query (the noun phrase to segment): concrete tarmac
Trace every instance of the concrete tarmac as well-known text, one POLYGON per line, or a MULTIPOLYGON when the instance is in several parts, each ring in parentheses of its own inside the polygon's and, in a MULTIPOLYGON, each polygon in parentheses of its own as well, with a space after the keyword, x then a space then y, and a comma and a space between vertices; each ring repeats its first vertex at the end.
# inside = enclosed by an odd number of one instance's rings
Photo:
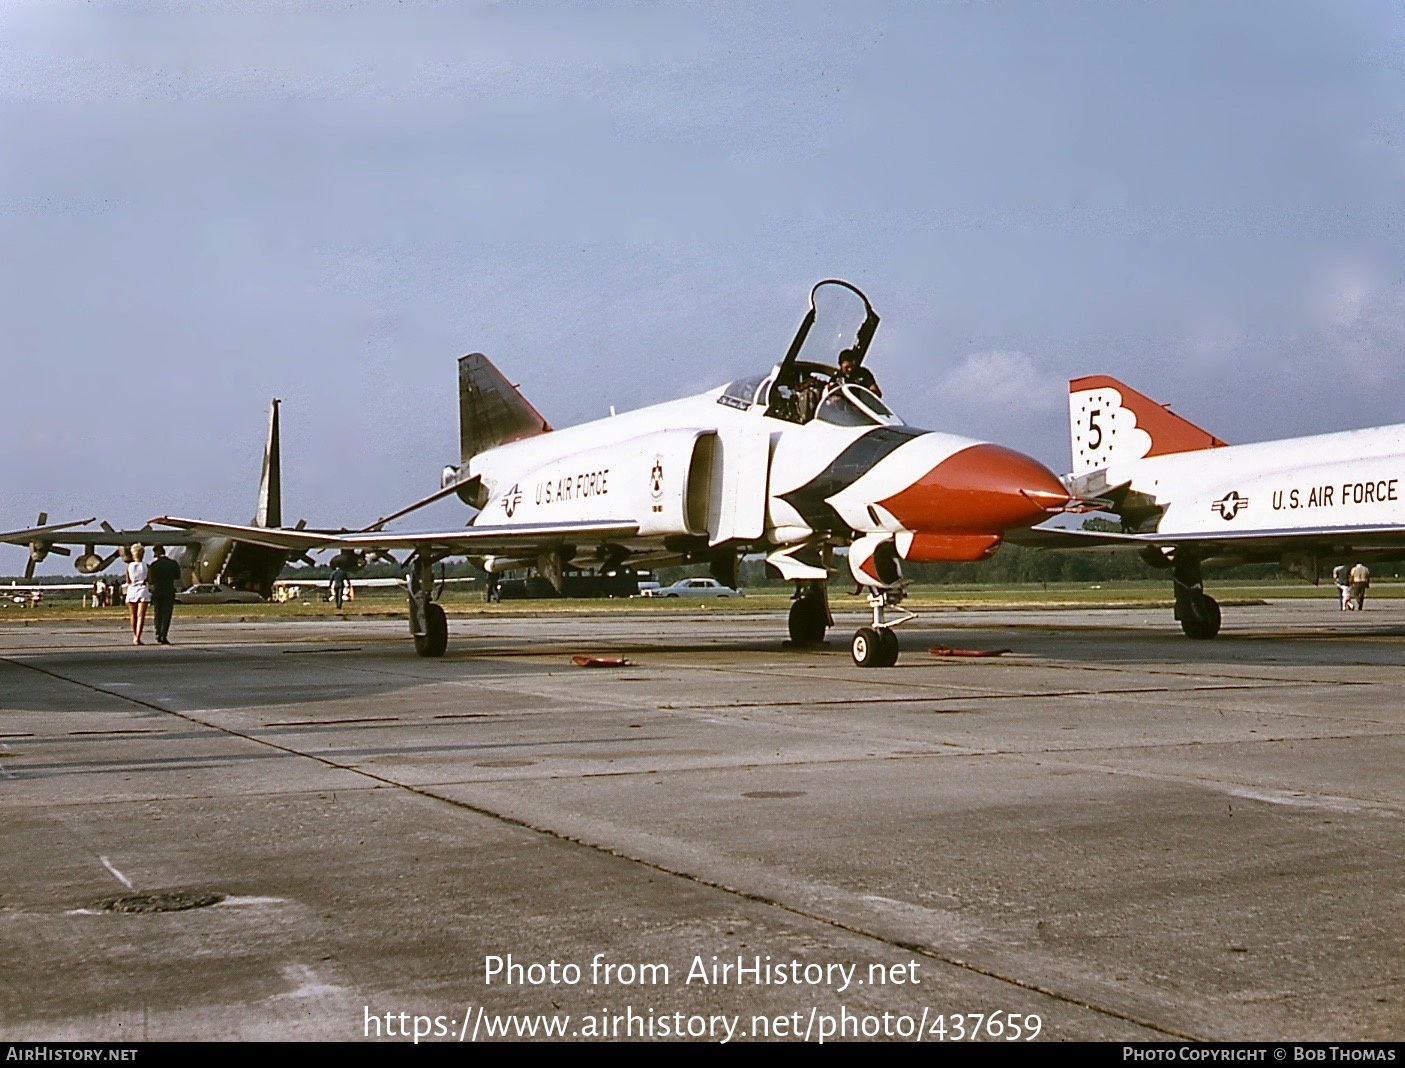
POLYGON ((1317 600, 1227 609, 1220 640, 1189 642, 1163 609, 930 613, 902 628, 903 657, 893 670, 856 669, 846 646, 860 615, 842 612, 827 649, 786 650, 782 613, 685 611, 454 618, 444 659, 415 658, 403 621, 198 622, 176 618, 173 647, 131 647, 119 620, 0 626, 0 1030, 5 1039, 398 1039, 420 1026, 427 1040, 484 1039, 499 1028, 559 1027, 564 1037, 806 1037, 1011 1037, 1093 1040, 1371 1040, 1405 1036, 1405 775, 1405 600, 1346 615, 1317 600), (933 658, 934 645, 1011 650, 996 659, 933 658), (629 658, 625 668, 575 668, 579 653, 629 658))

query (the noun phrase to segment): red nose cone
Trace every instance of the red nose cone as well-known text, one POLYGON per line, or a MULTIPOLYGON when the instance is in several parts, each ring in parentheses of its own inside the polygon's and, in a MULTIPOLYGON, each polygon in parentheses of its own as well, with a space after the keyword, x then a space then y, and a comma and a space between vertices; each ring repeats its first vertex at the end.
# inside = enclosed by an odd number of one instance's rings
POLYGON ((1030 525, 1059 510, 1072 498, 1054 474, 1030 456, 993 444, 976 444, 953 454, 899 493, 879 503, 909 530, 995 533, 1030 525))

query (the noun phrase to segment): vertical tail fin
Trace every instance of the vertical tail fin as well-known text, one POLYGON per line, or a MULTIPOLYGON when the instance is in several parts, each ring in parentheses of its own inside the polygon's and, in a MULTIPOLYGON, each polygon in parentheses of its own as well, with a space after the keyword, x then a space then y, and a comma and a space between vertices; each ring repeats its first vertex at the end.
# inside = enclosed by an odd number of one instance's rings
POLYGON ((260 486, 253 525, 264 527, 278 527, 282 526, 281 511, 281 454, 279 436, 279 399, 273 398, 271 405, 260 486))
POLYGON ((459 377, 461 463, 466 465, 473 456, 493 447, 548 432, 552 429, 541 415, 482 353, 474 353, 459 358, 459 377))
POLYGON ((1226 446, 1224 441, 1170 411, 1168 407, 1158 403, 1111 377, 1095 375, 1070 380, 1069 391, 1072 474, 1079 475, 1108 466, 1112 462, 1226 446))

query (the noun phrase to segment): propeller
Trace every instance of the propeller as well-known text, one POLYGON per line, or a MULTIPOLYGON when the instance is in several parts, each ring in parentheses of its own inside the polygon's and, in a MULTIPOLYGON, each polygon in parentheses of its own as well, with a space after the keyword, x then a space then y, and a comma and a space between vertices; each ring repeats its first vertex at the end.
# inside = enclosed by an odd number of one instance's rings
POLYGON ((37 563, 42 561, 50 552, 65 556, 71 556, 71 550, 65 547, 42 541, 29 542, 30 555, 26 567, 24 576, 27 582, 32 577, 37 563))
MULTIPOLYGON (((49 543, 42 541, 34 541, 29 543, 29 556, 24 573, 24 578, 27 583, 33 577, 36 565, 44 559, 50 550, 56 548, 49 543)), ((44 527, 47 523, 49 514, 45 511, 40 511, 37 518, 36 527, 44 527)), ((64 555, 68 555, 67 550, 62 550, 64 555)))

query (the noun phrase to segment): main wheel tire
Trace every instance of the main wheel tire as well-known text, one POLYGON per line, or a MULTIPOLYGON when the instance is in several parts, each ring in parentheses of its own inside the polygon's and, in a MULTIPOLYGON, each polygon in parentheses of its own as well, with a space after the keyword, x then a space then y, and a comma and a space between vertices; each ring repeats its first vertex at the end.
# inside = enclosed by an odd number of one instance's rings
POLYGON ((413 636, 416 653, 422 657, 441 657, 447 649, 448 631, 446 615, 440 605, 431 603, 426 606, 425 615, 426 634, 413 636))
POLYGON ((802 597, 793 602, 789 611, 788 628, 791 641, 797 644, 806 645, 818 644, 823 641, 827 625, 827 621, 823 601, 818 598, 802 597))
POLYGON ((882 666, 883 641, 878 630, 865 626, 856 631, 851 641, 851 655, 855 664, 860 667, 868 668, 882 666))
POLYGON ((900 643, 896 633, 892 628, 884 627, 878 629, 881 657, 879 666, 886 667, 891 667, 895 665, 898 659, 900 651, 900 643))
POLYGON ((1220 630, 1222 618, 1221 611, 1217 603, 1212 597, 1206 596, 1204 602, 1207 617, 1205 621, 1182 620, 1182 629, 1186 636, 1195 640, 1207 640, 1215 638, 1220 630))

